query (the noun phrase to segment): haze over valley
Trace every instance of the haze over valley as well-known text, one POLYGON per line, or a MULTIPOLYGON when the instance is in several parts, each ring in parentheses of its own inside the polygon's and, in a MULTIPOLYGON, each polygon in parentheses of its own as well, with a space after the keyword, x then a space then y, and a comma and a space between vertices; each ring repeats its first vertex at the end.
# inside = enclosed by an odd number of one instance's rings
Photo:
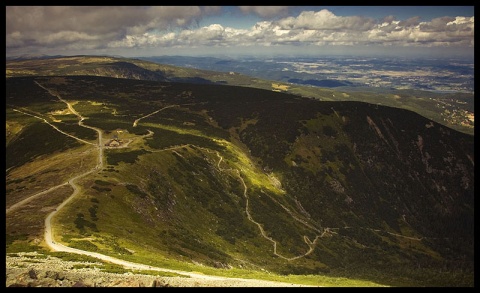
POLYGON ((278 57, 274 58, 250 57, 223 58, 218 57, 158 56, 156 57, 137 57, 141 59, 178 66, 216 71, 235 72, 264 79, 274 80, 291 83, 333 88, 340 87, 360 87, 364 90, 368 88, 421 90, 439 92, 459 92, 474 93, 474 65, 473 60, 457 59, 443 59, 410 58, 350 56, 302 57, 278 57))

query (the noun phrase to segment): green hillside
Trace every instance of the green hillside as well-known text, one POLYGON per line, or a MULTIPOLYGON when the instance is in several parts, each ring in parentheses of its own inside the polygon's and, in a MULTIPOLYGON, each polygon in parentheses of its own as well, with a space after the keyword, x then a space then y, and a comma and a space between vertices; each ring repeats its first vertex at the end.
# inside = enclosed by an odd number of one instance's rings
MULTIPOLYGON (((189 73, 171 75, 150 65, 164 81, 84 76, 58 76, 56 71, 22 68, 23 73, 45 75, 33 77, 13 77, 16 69, 7 65, 6 93, 7 119, 7 207, 37 192, 59 184, 77 174, 94 169, 98 151, 91 143, 97 138, 95 132, 77 125, 78 120, 59 98, 69 102, 76 111, 86 118, 83 124, 103 130, 104 167, 78 180, 82 190, 53 220, 57 241, 68 246, 156 266, 185 269, 220 275, 271 278, 293 278, 300 283, 320 285, 326 277, 342 279, 346 286, 355 280, 389 286, 474 286, 474 254, 474 138, 408 110, 354 101, 322 101, 269 90, 214 84, 171 82, 172 76, 190 79, 189 73)), ((73 192, 67 186, 56 189, 53 195, 33 201, 23 209, 6 215, 7 253, 29 250, 47 251, 43 237, 44 217, 73 192)), ((64 67, 66 75, 77 75, 70 69, 75 65, 64 67)), ((135 66, 146 68, 140 61, 135 66)))
POLYGON ((77 75, 89 75, 142 80, 163 81, 204 84, 220 84, 249 87, 288 93, 325 101, 357 101, 406 109, 413 111, 436 122, 465 133, 474 135, 474 95, 462 93, 444 94, 422 91, 377 89, 373 88, 366 88, 362 89, 345 87, 334 89, 307 86, 254 78, 233 72, 219 72, 159 64, 142 60, 128 58, 101 56, 72 56, 43 59, 19 60, 6 60, 6 77, 24 76, 77 75))

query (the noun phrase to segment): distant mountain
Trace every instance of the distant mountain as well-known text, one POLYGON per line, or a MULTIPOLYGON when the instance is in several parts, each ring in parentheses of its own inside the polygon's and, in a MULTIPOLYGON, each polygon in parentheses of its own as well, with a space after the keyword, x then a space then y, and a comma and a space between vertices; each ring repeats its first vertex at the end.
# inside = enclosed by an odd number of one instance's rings
POLYGON ((6 57, 7 62, 8 61, 12 60, 13 61, 31 60, 40 59, 45 59, 60 58, 64 56, 58 55, 53 55, 35 54, 25 54, 23 55, 6 57))
MULTIPOLYGON (((167 65, 162 65, 136 59, 123 58, 107 56, 65 56, 59 57, 47 56, 26 59, 20 57, 13 60, 7 60, 7 77, 35 75, 85 75, 102 76, 142 80, 148 80, 178 82, 184 82, 215 83, 219 73, 202 70, 188 69, 167 65)), ((233 79, 227 74, 221 74, 220 82, 226 78, 233 79)))
MULTIPOLYGON (((397 90, 381 89, 353 86, 350 82, 344 80, 306 79, 291 79, 290 83, 252 77, 233 71, 215 71, 198 69, 193 67, 183 67, 161 64, 139 59, 123 58, 107 56, 66 56, 55 58, 51 56, 47 58, 6 60, 6 77, 37 75, 49 76, 54 75, 87 75, 144 80, 207 84, 219 84, 249 87, 284 92, 325 101, 358 101, 412 110, 436 122, 469 134, 474 135, 473 104, 473 94, 467 93, 449 93, 444 94, 415 90, 397 90)), ((224 63, 229 61, 211 57, 211 63, 224 63)), ((157 62, 163 59, 156 57, 157 62)), ((197 59, 192 57, 192 62, 197 59)), ((183 57, 177 57, 174 61, 183 57)))
MULTIPOLYGON (((6 223, 7 253, 41 249, 45 216, 73 193, 72 187, 62 185, 78 174, 93 170, 77 181, 80 192, 54 219, 57 241, 68 246, 151 265, 198 264, 194 270, 208 269, 212 272, 267 272, 271 275, 302 275, 306 278, 337 277, 366 280, 390 286, 474 286, 474 138, 407 110, 355 101, 321 101, 275 91, 228 85, 142 80, 140 75, 171 79, 173 75, 167 70, 142 71, 136 60, 126 64, 106 60, 101 70, 84 62, 84 72, 140 77, 136 79, 85 76, 59 75, 61 64, 46 63, 55 69, 36 67, 37 72, 50 72, 52 76, 11 77, 6 79, 7 160, 6 193, 7 208, 40 191, 59 186, 52 197, 30 202, 15 213, 8 213, 6 223), (83 124, 102 129, 105 147, 115 138, 118 145, 104 149, 104 167, 98 170, 97 132, 78 125, 78 119, 64 101, 84 117, 83 124)), ((20 65, 8 64, 11 75, 19 73, 20 65)), ((76 65, 62 67, 71 74, 76 65)))

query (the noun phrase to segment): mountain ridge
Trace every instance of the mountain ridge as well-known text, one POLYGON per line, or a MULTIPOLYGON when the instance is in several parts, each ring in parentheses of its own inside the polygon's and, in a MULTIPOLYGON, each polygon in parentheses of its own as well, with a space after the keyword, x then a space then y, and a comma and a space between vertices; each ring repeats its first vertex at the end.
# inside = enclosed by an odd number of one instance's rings
MULTIPOLYGON (((350 276, 379 281, 389 284, 431 284, 466 285, 473 280, 473 216, 474 164, 473 137, 448 128, 410 111, 358 102, 319 101, 272 91, 222 85, 178 83, 84 76, 7 77, 7 201, 9 207, 36 185, 45 186, 50 172, 27 171, 26 167, 36 161, 20 159, 22 141, 34 141, 38 145, 49 144, 48 136, 58 133, 57 143, 93 168, 87 145, 73 144, 71 139, 28 113, 42 117, 61 130, 93 143, 96 136, 76 126, 77 118, 64 112, 66 108, 52 93, 69 102, 84 118, 87 125, 103 129, 105 138, 113 139, 116 132, 121 141, 129 141, 128 147, 105 149, 105 168, 81 182, 84 190, 67 212, 60 213, 56 224, 62 236, 57 241, 65 244, 147 263, 152 261, 150 254, 186 262, 201 263, 208 267, 262 269, 279 274, 350 276)), ((7 215, 7 252, 24 241, 17 237, 26 231, 30 247, 41 229, 32 231, 14 224, 27 221, 20 212, 7 215)), ((33 147, 29 158, 54 158, 56 149, 33 147)), ((56 177, 69 178, 69 172, 59 171, 56 177)), ((67 167, 60 164, 56 168, 63 171, 67 167)))
MULTIPOLYGON (((348 82, 332 80, 327 80, 324 85, 341 83, 345 85, 335 89, 303 85, 256 78, 235 72, 222 72, 155 63, 144 59, 136 59, 113 56, 97 56, 80 55, 76 56, 50 56, 46 58, 11 60, 7 59, 6 66, 7 77, 16 76, 41 75, 89 75, 113 77, 189 83, 220 84, 243 86, 278 91, 325 101, 348 100, 354 100, 412 110, 439 123, 474 136, 473 121, 473 94, 459 93, 447 93, 443 94, 424 91, 375 89, 363 89, 347 87, 348 82)), ((324 81, 311 81, 316 84, 322 85, 324 81)))

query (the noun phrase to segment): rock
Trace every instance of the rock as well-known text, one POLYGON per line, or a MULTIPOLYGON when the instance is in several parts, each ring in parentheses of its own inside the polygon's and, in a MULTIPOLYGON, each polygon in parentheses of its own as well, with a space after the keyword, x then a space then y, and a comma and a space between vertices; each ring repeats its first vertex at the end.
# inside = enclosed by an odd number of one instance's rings
MULTIPOLYGON (((72 263, 47 259, 43 262, 33 263, 28 259, 16 262, 19 266, 12 266, 13 261, 7 255, 6 287, 254 287, 271 286, 275 285, 274 283, 255 280, 242 281, 232 280, 213 280, 197 278, 173 277, 163 277, 147 275, 133 274, 118 274, 102 272, 97 269, 69 269, 72 263)), ((216 265, 220 267, 228 267, 228 265, 220 262, 216 265)))
POLYGON ((37 279, 37 274, 34 269, 30 269, 28 273, 29 277, 32 279, 37 279))
POLYGON ((228 264, 226 264, 221 262, 215 261, 217 262, 214 262, 213 266, 216 268, 226 269, 230 269, 233 267, 228 264))
POLYGON ((149 283, 150 284, 146 287, 156 287, 156 280, 151 280, 149 283))
POLYGON ((46 271, 45 273, 45 277, 47 278, 58 279, 58 272, 50 271, 46 271))
POLYGON ((64 273, 60 272, 58 272, 57 275, 57 280, 63 281, 65 278, 65 277, 64 273))
POLYGON ((27 285, 22 283, 14 283, 7 286, 8 287, 27 287, 27 285))
POLYGON ((80 281, 75 282, 72 287, 90 287, 81 280, 78 280, 80 281))
POLYGON ((166 283, 166 281, 160 279, 156 279, 155 281, 154 279, 154 287, 169 287, 168 283, 166 283))

